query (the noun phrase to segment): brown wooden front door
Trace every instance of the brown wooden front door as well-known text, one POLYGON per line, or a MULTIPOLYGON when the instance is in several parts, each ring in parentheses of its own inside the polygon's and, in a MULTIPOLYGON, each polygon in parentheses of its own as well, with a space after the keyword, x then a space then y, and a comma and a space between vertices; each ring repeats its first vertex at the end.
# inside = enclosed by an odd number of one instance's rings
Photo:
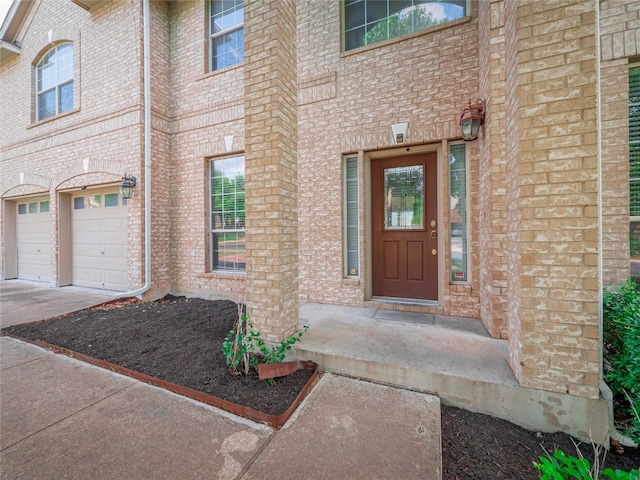
POLYGON ((373 251, 373 296, 379 296, 431 300, 438 300, 437 177, 437 153, 427 153, 418 155, 376 160, 372 160, 372 229, 373 251))

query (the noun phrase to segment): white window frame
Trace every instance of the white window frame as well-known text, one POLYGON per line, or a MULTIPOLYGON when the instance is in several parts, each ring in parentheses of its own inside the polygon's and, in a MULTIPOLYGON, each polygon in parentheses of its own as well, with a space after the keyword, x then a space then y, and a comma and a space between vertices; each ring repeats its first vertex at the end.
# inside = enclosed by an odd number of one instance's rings
POLYGON ((240 11, 244 12, 244 0, 209 0, 209 7, 209 45, 210 50, 209 55, 209 70, 213 72, 224 69, 243 62, 244 60, 244 45, 243 47, 242 58, 237 60, 235 63, 221 66, 214 65, 214 57, 216 50, 214 46, 216 39, 228 35, 233 34, 244 29, 244 17, 241 22, 237 22, 216 32, 212 28, 214 21, 214 17, 218 18, 222 18, 227 14, 240 11), (214 4, 222 4, 220 14, 214 14, 214 4), (234 3, 231 7, 225 9, 224 3, 234 3))
POLYGON ((71 42, 66 42, 55 46, 48 50, 36 66, 36 81, 35 85, 36 95, 36 117, 37 121, 41 121, 69 111, 73 110, 74 106, 74 44, 71 42), (40 88, 42 79, 43 65, 46 60, 52 60, 49 56, 53 53, 53 60, 55 63, 59 50, 71 46, 71 68, 67 75, 60 77, 62 74, 58 69, 56 63, 55 79, 52 84, 44 88, 40 88), (54 91, 55 101, 55 111, 47 116, 47 114, 41 115, 41 103, 43 96, 54 91), (61 100, 61 88, 71 85, 71 106, 62 111, 61 100))
MULTIPOLYGON (((342 0, 342 24, 341 28, 342 40, 342 47, 343 51, 350 51, 359 48, 364 47, 395 38, 399 38, 406 34, 425 31, 434 26, 445 25, 453 21, 469 16, 470 12, 470 0, 412 0, 413 4, 409 8, 424 4, 433 4, 434 9, 444 9, 443 4, 463 4, 464 11, 462 16, 450 19, 446 18, 441 23, 437 23, 426 27, 417 28, 412 24, 409 32, 398 33, 390 36, 388 29, 386 38, 382 38, 367 42, 366 36, 375 28, 387 21, 387 29, 391 24, 391 19, 398 17, 400 12, 391 13, 390 6, 392 0, 386 0, 386 16, 372 18, 369 12, 369 2, 373 5, 379 6, 382 2, 379 0, 342 0), (362 23, 347 26, 348 16, 347 9, 354 6, 362 6, 362 23), (347 40, 349 32, 354 32, 361 29, 362 38, 362 45, 347 47, 347 40)), ((424 12, 428 14, 430 10, 428 7, 424 12)))
MULTIPOLYGON (((234 156, 210 159, 209 162, 209 180, 210 188, 209 199, 209 219, 210 241, 209 251, 210 253, 210 269, 212 272, 241 273, 246 273, 246 261, 241 264, 234 262, 232 269, 227 266, 222 266, 216 262, 216 238, 221 236, 242 234, 244 239, 246 239, 246 203, 242 212, 243 218, 238 225, 232 225, 229 229, 223 221, 224 213, 224 208, 220 222, 215 222, 214 217, 216 210, 215 198, 216 194, 215 189, 214 164, 218 162, 240 159, 244 162, 242 175, 244 179, 246 172, 245 155, 234 155, 234 156)), ((246 188, 242 187, 245 195, 245 203, 246 201, 246 188)), ((240 210, 234 209, 234 217, 240 210)))
POLYGON ((344 156, 343 163, 343 171, 344 213, 343 228, 344 236, 343 240, 344 244, 344 273, 345 277, 358 277, 360 274, 360 221, 359 217, 360 207, 360 203, 359 194, 360 190, 359 179, 359 170, 360 168, 357 155, 344 156), (350 167, 355 167, 352 178, 349 173, 350 167))

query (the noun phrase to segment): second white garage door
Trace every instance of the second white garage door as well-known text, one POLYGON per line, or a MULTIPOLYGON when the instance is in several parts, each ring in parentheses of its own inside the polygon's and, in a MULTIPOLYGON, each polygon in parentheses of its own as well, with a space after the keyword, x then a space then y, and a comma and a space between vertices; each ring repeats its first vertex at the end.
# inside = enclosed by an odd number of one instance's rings
POLYGON ((127 208, 116 191, 103 191, 74 196, 72 200, 72 211, 73 284, 78 286, 119 291, 127 290, 127 208))

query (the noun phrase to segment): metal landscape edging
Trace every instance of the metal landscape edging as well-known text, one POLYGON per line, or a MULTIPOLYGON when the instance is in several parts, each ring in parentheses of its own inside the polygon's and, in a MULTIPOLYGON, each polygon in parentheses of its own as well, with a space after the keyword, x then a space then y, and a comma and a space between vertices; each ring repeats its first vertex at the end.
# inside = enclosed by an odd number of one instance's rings
POLYGON ((58 346, 39 340, 31 340, 4 332, 14 338, 69 357, 74 358, 98 367, 130 377, 143 382, 220 409, 233 414, 279 429, 291 416, 319 379, 321 372, 315 362, 309 361, 285 362, 297 364, 297 367, 289 373, 302 369, 314 371, 290 406, 283 413, 276 415, 267 414, 246 406, 239 405, 223 399, 186 387, 124 367, 58 346))

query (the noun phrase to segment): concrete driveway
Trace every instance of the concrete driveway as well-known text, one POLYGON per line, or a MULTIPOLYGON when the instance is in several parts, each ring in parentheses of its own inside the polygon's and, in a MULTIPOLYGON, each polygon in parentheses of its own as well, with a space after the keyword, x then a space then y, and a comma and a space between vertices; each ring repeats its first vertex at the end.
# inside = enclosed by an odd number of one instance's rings
POLYGON ((28 282, 9 280, 0 282, 0 328, 54 317, 100 304, 115 298, 115 294, 101 294, 74 287, 50 288, 43 284, 38 284, 34 282, 28 282))

